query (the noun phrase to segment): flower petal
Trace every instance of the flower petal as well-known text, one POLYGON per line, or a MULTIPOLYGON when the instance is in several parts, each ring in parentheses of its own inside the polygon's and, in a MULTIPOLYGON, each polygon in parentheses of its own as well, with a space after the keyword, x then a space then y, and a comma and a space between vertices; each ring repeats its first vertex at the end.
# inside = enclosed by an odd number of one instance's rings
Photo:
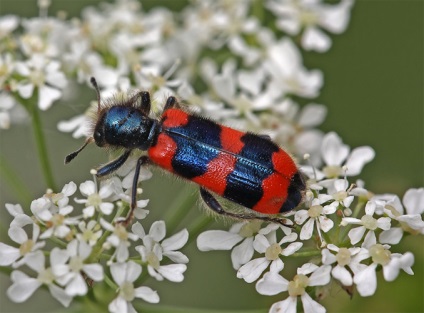
POLYGON ((244 265, 239 269, 237 273, 237 277, 240 278, 244 279, 246 282, 250 283, 258 279, 263 272, 268 266, 270 262, 264 257, 260 258, 254 259, 244 265))
POLYGON ((375 271, 376 265, 377 264, 372 264, 368 266, 363 270, 355 274, 354 279, 354 283, 356 284, 357 290, 361 296, 365 297, 366 296, 370 296, 374 294, 376 290, 377 286, 377 280, 375 271))
POLYGON ((66 294, 70 295, 68 296, 84 295, 86 294, 88 290, 87 285, 81 274, 77 274, 67 285, 65 289, 66 294))
POLYGON ((28 238, 27 234, 23 228, 13 226, 9 228, 8 233, 9 237, 15 242, 19 244, 22 244, 28 240, 28 238))
POLYGON ((352 244, 354 245, 359 242, 362 238, 366 230, 366 228, 362 226, 351 229, 348 234, 352 244))
POLYGON ((408 214, 420 214, 424 213, 424 188, 414 189, 416 188, 410 188, 405 194, 403 198, 403 203, 408 214))
POLYGON ((142 271, 142 267, 138 264, 132 261, 129 261, 126 265, 125 281, 134 282, 140 275, 142 271))
POLYGON ((402 238, 403 234, 403 232, 402 228, 398 227, 394 228, 392 228, 388 230, 381 232, 379 236, 379 242, 385 244, 389 244, 394 245, 399 243, 402 238))
POLYGON ((20 253, 19 249, 5 244, 0 242, 0 266, 8 266, 12 264, 14 262, 21 256, 20 253))
POLYGON ((349 176, 355 176, 361 173, 363 166, 373 160, 375 156, 375 152, 371 147, 367 146, 362 146, 364 147, 360 147, 353 149, 346 162, 345 165, 347 168, 347 172, 345 173, 349 176))
POLYGON ((207 231, 200 234, 197 239, 197 246, 200 251, 223 250, 228 250, 232 249, 235 245, 243 239, 240 235, 232 233, 226 231, 216 230, 207 231))
POLYGON ((110 271, 113 279, 117 284, 117 285, 121 286, 125 280, 126 268, 127 267, 125 263, 114 263, 110 265, 110 271))
POLYGON ((62 93, 60 90, 45 85, 40 87, 39 86, 38 106, 42 111, 47 110, 51 106, 53 102, 57 100, 61 97, 62 93))
POLYGON ((120 296, 119 296, 113 300, 109 305, 108 308, 111 313, 125 313, 129 312, 127 310, 128 305, 127 301, 120 296))
POLYGON ((309 286, 320 286, 328 284, 330 281, 330 272, 332 267, 329 265, 323 265, 314 271, 309 278, 309 286))
POLYGON ((280 312, 289 313, 296 313, 297 301, 297 297, 291 297, 289 296, 288 298, 282 301, 274 303, 271 307, 269 311, 269 313, 282 313, 280 312))
POLYGON ((166 229, 165 222, 163 221, 155 221, 151 226, 150 230, 149 231, 149 235, 155 240, 153 241, 159 242, 165 237, 166 233, 166 229))
POLYGON ((327 113, 327 109, 326 106, 320 104, 310 103, 312 104, 307 104, 302 110, 298 119, 298 122, 299 126, 304 127, 315 127, 319 125, 323 122, 325 118, 327 113))
POLYGON ((189 261, 188 257, 184 254, 178 251, 164 251, 163 254, 165 256, 175 263, 182 263, 184 264, 189 262, 189 261))
POLYGON ((264 276, 257 282, 256 286, 256 290, 257 290, 259 294, 272 296, 285 291, 289 288, 288 287, 289 281, 277 273, 275 272, 268 272, 264 274, 264 276))
POLYGON ((327 165, 331 165, 340 166, 345 159, 346 159, 349 154, 350 148, 342 142, 341 138, 334 132, 329 132, 324 138, 322 143, 321 152, 324 160, 327 165))
MULTIPOLYGON (((13 301, 17 303, 21 303, 26 301, 41 285, 41 282, 34 278, 27 277, 24 279, 20 279, 13 283, 7 290, 7 294, 9 298, 13 301)), ((12 276, 13 274, 15 272, 12 272, 12 276)))
POLYGON ((301 230, 300 237, 301 240, 307 240, 311 238, 313 232, 315 220, 312 218, 310 218, 303 226, 301 230))
POLYGON ((83 270, 86 275, 90 278, 95 281, 99 281, 103 280, 103 275, 104 275, 103 271, 103 267, 99 264, 87 264, 83 266, 83 270))
POLYGON ((156 291, 155 291, 148 287, 142 286, 144 287, 139 287, 134 290, 135 297, 140 298, 147 302, 152 303, 158 303, 160 299, 159 300, 159 296, 156 291))
POLYGON ((189 235, 187 229, 186 229, 181 230, 181 231, 166 239, 161 243, 162 248, 166 251, 174 250, 178 250, 180 249, 187 243, 189 235))
POLYGON ((187 267, 185 264, 169 264, 171 265, 167 265, 161 266, 159 267, 158 272, 165 278, 170 281, 175 282, 180 282, 184 280, 184 275, 182 274, 186 271, 187 267))
POLYGON ((326 311, 325 307, 322 306, 322 305, 311 298, 308 293, 304 293, 301 297, 302 303, 303 305, 304 313, 325 313, 326 311))
POLYGON ((307 27, 303 34, 301 41, 302 47, 306 50, 313 50, 319 52, 326 52, 331 46, 331 40, 328 35, 327 35, 322 31, 318 28, 314 27, 307 27))
POLYGON ((233 268, 237 270, 243 265, 250 261, 251 260, 254 253, 253 244, 253 239, 254 238, 250 237, 242 241, 242 243, 235 247, 234 248, 231 253, 231 257, 233 268))
POLYGON ((351 275, 349 271, 346 268, 339 265, 336 265, 331 272, 333 277, 337 279, 345 286, 350 286, 353 284, 353 280, 351 275))

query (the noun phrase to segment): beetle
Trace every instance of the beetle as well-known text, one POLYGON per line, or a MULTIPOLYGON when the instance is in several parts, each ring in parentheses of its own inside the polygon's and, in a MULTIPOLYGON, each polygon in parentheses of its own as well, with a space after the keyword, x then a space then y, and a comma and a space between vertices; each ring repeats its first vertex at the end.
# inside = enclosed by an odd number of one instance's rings
POLYGON ((274 215, 290 211, 301 203, 305 188, 305 182, 292 157, 275 143, 268 136, 239 131, 219 124, 208 119, 188 112, 181 108, 176 98, 171 95, 167 100, 160 119, 149 118, 151 107, 150 94, 146 91, 141 91, 124 101, 117 103, 108 100, 102 108, 99 87, 94 77, 90 80, 97 93, 97 120, 94 127, 93 136, 86 139, 85 143, 77 150, 69 154, 65 159, 65 163, 69 163, 90 143, 94 141, 98 147, 124 148, 124 152, 120 157, 106 164, 97 170, 97 177, 104 177, 114 172, 124 164, 134 149, 147 151, 147 155, 141 156, 137 161, 133 180, 130 210, 124 224, 130 223, 136 206, 136 191, 141 166, 150 163, 158 166, 174 174, 196 183, 200 186, 200 195, 209 208, 219 214, 240 219, 257 219, 285 224, 285 220, 274 215), (251 210, 250 213, 237 213, 225 210, 214 195, 220 196, 251 210))

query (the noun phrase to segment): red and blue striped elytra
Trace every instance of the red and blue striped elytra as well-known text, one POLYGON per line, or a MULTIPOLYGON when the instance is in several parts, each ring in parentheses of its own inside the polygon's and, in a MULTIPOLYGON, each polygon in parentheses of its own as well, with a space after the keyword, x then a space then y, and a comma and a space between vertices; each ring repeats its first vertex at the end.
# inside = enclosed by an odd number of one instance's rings
POLYGON ((93 141, 100 147, 111 146, 126 150, 119 158, 99 168, 96 174, 100 177, 111 174, 123 165, 133 149, 147 150, 147 155, 140 157, 137 163, 133 184, 131 210, 125 222, 129 223, 132 218, 132 212, 136 204, 136 191, 140 167, 144 164, 150 162, 174 174, 192 181, 200 185, 200 194, 207 205, 217 213, 243 219, 259 219, 282 223, 284 219, 267 216, 292 210, 301 203, 305 185, 302 176, 292 158, 268 137, 239 131, 216 123, 210 120, 182 110, 173 96, 168 98, 161 117, 157 120, 149 117, 150 109, 150 97, 148 92, 141 92, 126 101, 101 108, 99 90, 96 82, 93 77, 91 81, 96 90, 98 99, 98 115, 93 134, 81 148, 67 156, 65 163, 69 162, 89 143, 93 141), (215 198, 213 193, 261 214, 235 213, 224 210, 215 198))

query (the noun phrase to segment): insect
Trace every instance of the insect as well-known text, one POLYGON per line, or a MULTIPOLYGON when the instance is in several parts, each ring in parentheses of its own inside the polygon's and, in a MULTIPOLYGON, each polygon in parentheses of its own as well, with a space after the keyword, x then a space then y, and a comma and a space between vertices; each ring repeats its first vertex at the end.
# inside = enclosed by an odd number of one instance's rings
POLYGON ((140 157, 137 162, 133 181, 130 210, 124 224, 130 223, 136 204, 136 192, 141 165, 151 163, 179 176, 192 181, 200 185, 200 195, 209 208, 219 214, 241 219, 257 219, 284 224, 286 220, 274 216, 279 213, 287 212, 295 208, 302 201, 305 185, 302 175, 292 158, 268 137, 239 131, 216 123, 208 119, 187 112, 181 109, 175 97, 171 96, 167 99, 160 119, 149 118, 151 105, 149 92, 141 91, 125 101, 102 107, 99 88, 95 79, 91 77, 91 82, 97 93, 97 118, 92 137, 87 138, 83 146, 65 158, 65 163, 69 163, 90 143, 94 141, 98 147, 117 147, 125 150, 121 156, 98 169, 97 176, 101 177, 111 174, 123 165, 134 149, 147 150, 147 154, 140 157), (213 194, 218 195, 240 205, 252 210, 248 213, 237 213, 225 210, 213 194))

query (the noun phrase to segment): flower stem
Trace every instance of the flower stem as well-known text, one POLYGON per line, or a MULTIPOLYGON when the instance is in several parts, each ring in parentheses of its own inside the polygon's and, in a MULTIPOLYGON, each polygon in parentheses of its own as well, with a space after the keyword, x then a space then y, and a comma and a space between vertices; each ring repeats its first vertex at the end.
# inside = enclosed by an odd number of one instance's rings
POLYGON ((14 191, 20 200, 20 202, 25 202, 24 208, 32 201, 32 197, 31 193, 28 189, 23 182, 13 170, 9 164, 7 164, 7 160, 2 156, 0 154, 0 172, 1 176, 5 178, 5 179, 14 191))
POLYGON ((188 210, 192 208, 195 203, 197 198, 195 194, 191 188, 189 189, 187 188, 181 192, 177 198, 173 203, 172 207, 167 211, 167 216, 163 219, 166 221, 167 229, 167 233, 173 233, 176 228, 186 215, 188 210))
POLYGON ((31 105, 28 105, 27 108, 29 110, 32 117, 32 124, 34 132, 35 137, 35 141, 37 148, 38 156, 42 170, 45 182, 50 189, 56 190, 55 187, 56 186, 54 180, 47 151, 47 147, 42 127, 42 125, 37 105, 35 103, 31 103, 31 105))
POLYGON ((321 250, 312 249, 314 250, 307 249, 309 250, 306 249, 302 251, 302 250, 303 249, 299 250, 299 251, 288 256, 286 257, 312 257, 321 255, 321 250))
POLYGON ((195 221, 189 229, 189 238, 187 244, 187 245, 193 241, 205 228, 207 226, 213 222, 214 218, 211 216, 202 215, 195 221))

